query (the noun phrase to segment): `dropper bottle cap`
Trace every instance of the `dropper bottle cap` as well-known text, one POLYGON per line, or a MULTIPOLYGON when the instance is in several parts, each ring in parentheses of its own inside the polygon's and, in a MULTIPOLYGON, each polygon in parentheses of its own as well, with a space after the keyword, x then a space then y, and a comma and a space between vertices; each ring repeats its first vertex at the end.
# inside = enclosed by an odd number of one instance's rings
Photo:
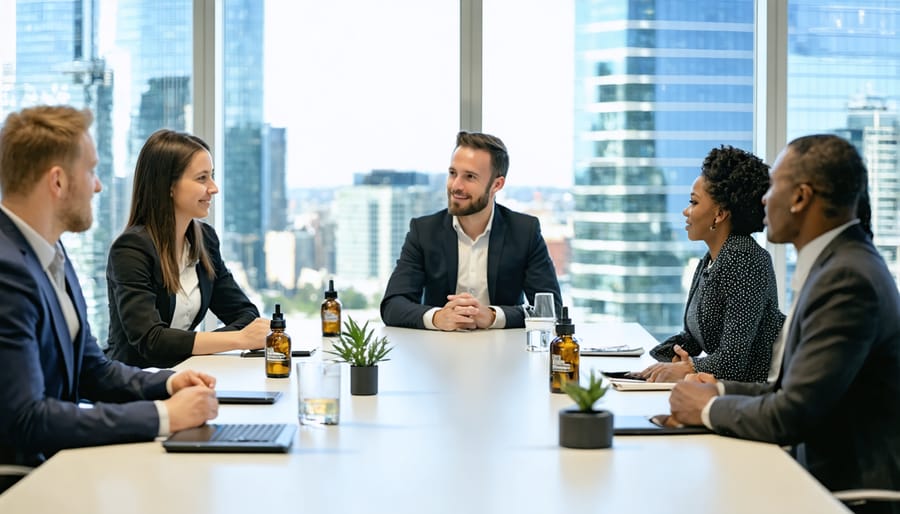
POLYGON ((275 329, 285 329, 286 325, 283 314, 280 309, 280 304, 275 304, 275 311, 272 316, 270 323, 270 328, 274 330, 275 329))
POLYGON ((325 298, 328 299, 335 299, 338 297, 338 293, 334 289, 333 283, 333 279, 329 279, 329 287, 327 291, 325 293, 325 298))
POLYGON ((559 336, 566 335, 570 335, 574 334, 574 330, 575 328, 572 322, 571 318, 569 318, 568 307, 564 306, 562 309, 562 313, 560 318, 559 318, 555 327, 556 329, 556 334, 559 336))

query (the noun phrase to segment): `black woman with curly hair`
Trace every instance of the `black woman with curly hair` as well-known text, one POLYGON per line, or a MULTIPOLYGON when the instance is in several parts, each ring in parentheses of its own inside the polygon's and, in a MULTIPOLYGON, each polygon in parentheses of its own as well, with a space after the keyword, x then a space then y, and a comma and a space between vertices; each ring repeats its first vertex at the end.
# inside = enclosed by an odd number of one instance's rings
POLYGON ((753 154, 737 148, 723 146, 711 150, 703 162, 700 176, 693 183, 689 204, 684 210, 688 238, 693 241, 703 241, 709 249, 695 270, 685 310, 683 331, 670 337, 650 351, 650 355, 659 361, 639 373, 649 381, 670 382, 680 380, 688 373, 705 372, 722 379, 750 382, 765 382, 769 376, 773 345, 785 319, 778 307, 776 283, 771 257, 750 235, 762 230, 764 213, 761 199, 769 185, 768 166, 753 154))

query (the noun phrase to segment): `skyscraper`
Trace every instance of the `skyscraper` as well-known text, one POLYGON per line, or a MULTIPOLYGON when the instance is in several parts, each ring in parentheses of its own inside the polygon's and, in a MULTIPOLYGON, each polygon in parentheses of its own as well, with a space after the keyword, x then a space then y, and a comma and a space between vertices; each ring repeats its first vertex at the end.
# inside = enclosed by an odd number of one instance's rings
POLYGON ((651 0, 576 0, 576 50, 574 220, 571 265, 573 303, 587 321, 620 320, 638 322, 659 338, 681 331, 686 291, 682 280, 690 258, 703 256, 705 246, 687 241, 681 212, 687 204, 690 188, 708 151, 724 143, 752 151, 754 0, 697 0, 686 2, 651 0))
POLYGON ((263 187, 267 177, 264 171, 264 148, 267 144, 263 130, 263 14, 264 2, 253 0, 225 0, 224 5, 224 55, 223 66, 224 122, 225 132, 222 150, 224 157, 221 180, 225 231, 228 237, 223 239, 223 252, 226 258, 241 262, 252 287, 261 288, 266 286, 264 247, 267 213, 271 200, 271 188, 263 187))
MULTIPOLYGON (((16 63, 8 107, 16 110, 38 104, 67 104, 92 110, 95 120, 91 131, 97 147, 99 163, 95 171, 104 187, 112 189, 114 185, 113 163, 110 143, 113 132, 111 117, 113 74, 97 50, 97 27, 98 9, 96 0, 58 0, 52 1, 18 0, 16 4, 16 63)), ((80 277, 94 335, 104 345, 108 326, 105 273, 106 253, 112 238, 112 227, 104 223, 96 223, 86 234, 68 234, 63 237, 68 253, 80 277)), ((115 220, 117 198, 105 192, 95 196, 93 207, 95 220, 115 220)))
POLYGON ((117 97, 123 102, 115 107, 117 112, 124 112, 130 120, 121 173, 128 178, 132 175, 139 151, 148 137, 155 131, 162 128, 180 131, 191 131, 192 81, 192 0, 135 0, 105 5, 116 9, 116 46, 118 51, 116 66, 123 70, 117 97))
POLYGON ((869 171, 869 187, 872 210, 873 241, 885 259, 896 280, 900 275, 900 178, 900 125, 898 121, 897 104, 900 93, 900 75, 896 70, 900 57, 900 4, 883 0, 857 0, 853 2, 823 2, 819 0, 792 0, 788 5, 788 138, 826 131, 838 133, 852 142, 861 153, 869 171))
POLYGON ((398 172, 390 170, 374 170, 367 174, 356 176, 352 187, 347 187, 338 191, 336 199, 336 273, 344 281, 355 279, 374 279, 386 282, 394 268, 407 232, 411 218, 436 211, 445 205, 443 187, 430 183, 430 178, 426 173, 412 172, 398 172))

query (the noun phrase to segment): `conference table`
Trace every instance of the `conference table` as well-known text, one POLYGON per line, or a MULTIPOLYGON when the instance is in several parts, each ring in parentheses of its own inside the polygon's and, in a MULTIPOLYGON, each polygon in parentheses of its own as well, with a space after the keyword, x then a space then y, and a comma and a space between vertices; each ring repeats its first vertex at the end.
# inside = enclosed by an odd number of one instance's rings
MULTIPOLYGON (((159 441, 68 450, 58 453, 0 497, 1 513, 248 513, 303 512, 356 513, 658 512, 673 513, 848 512, 779 446, 712 435, 615 436, 611 449, 575 450, 558 446, 558 410, 573 404, 565 395, 549 393, 548 354, 526 352, 524 329, 445 333, 378 326, 376 330, 393 342, 391 360, 380 365, 379 394, 367 397, 349 395, 349 369, 344 368, 338 426, 299 426, 289 454, 166 454, 159 441)), ((263 359, 243 358, 235 352, 189 359, 177 368, 194 368, 215 374, 219 389, 283 391, 284 396, 273 405, 221 405, 217 423, 262 422, 298 423, 295 372, 287 379, 266 379, 263 359)), ((636 344, 649 348, 656 342, 640 325, 631 323, 576 325, 576 335, 584 345, 636 344)), ((618 415, 646 415, 668 412, 668 392, 610 390, 598 405, 618 415)), ((582 377, 592 370, 638 370, 653 361, 645 354, 639 357, 581 357, 582 377)), ((294 346, 328 348, 331 342, 318 336, 316 326, 288 323, 294 346)), ((331 358, 320 349, 306 360, 331 358)))

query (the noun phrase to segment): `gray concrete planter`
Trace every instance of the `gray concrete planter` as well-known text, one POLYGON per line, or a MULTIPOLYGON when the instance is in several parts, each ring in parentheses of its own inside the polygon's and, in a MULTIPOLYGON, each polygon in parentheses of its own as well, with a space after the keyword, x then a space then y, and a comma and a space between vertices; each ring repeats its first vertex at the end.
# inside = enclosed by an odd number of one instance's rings
POLYGON ((604 410, 584 412, 574 407, 559 410, 559 444, 564 447, 582 449, 593 449, 608 448, 612 445, 613 427, 613 415, 610 411, 604 410))

